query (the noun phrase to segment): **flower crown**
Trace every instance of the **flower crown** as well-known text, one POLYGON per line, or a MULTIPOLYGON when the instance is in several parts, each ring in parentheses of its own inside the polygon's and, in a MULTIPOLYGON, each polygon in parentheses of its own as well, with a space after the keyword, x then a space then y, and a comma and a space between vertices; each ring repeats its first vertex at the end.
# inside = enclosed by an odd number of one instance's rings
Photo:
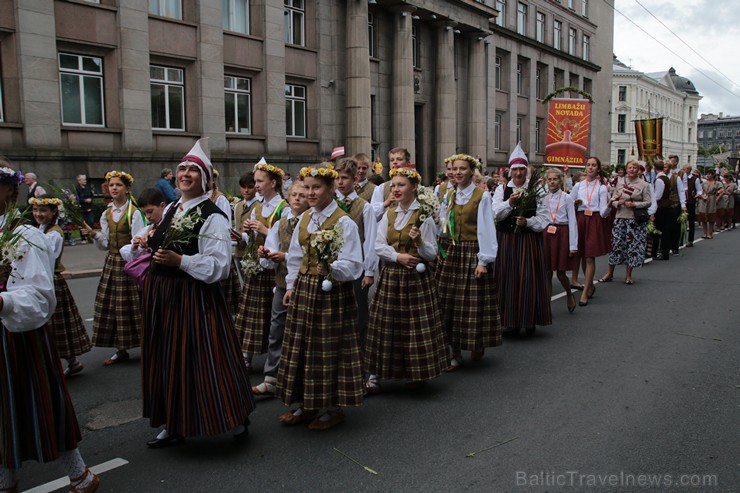
POLYGON ((338 172, 331 166, 323 167, 316 167, 309 166, 303 167, 300 171, 300 175, 303 177, 321 177, 326 178, 337 179, 339 176, 338 172))
POLYGON ((480 170, 482 166, 481 162, 473 156, 466 154, 457 154, 450 156, 444 160, 445 164, 449 164, 455 161, 460 160, 467 161, 471 166, 480 170))
POLYGON ((259 163, 255 165, 253 171, 257 171, 258 170, 270 173, 281 177, 285 177, 285 171, 273 165, 268 164, 264 163, 259 163))
POLYGON ((8 167, 0 167, 0 182, 4 183, 19 184, 23 181, 24 177, 23 173, 20 171, 16 171, 8 167))
POLYGON ((59 207, 63 205, 62 201, 60 199, 51 197, 53 198, 30 198, 28 201, 29 205, 42 206, 54 206, 59 207))
POLYGON ((400 168, 395 168, 390 170, 389 174, 391 178, 395 176, 400 175, 412 180, 420 182, 421 180, 421 176, 415 169, 406 167, 402 167, 400 168))
POLYGON ((105 176, 105 180, 108 181, 113 177, 117 177, 123 180, 128 181, 129 185, 133 184, 134 180, 133 176, 128 173, 124 171, 119 171, 113 170, 108 172, 105 176))

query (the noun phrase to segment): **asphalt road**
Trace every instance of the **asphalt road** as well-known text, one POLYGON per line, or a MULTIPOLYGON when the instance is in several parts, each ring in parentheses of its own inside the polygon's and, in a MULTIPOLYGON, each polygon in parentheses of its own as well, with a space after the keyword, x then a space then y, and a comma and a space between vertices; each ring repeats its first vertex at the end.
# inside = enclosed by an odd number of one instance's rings
MULTIPOLYGON (((86 371, 69 381, 84 436, 80 449, 90 466, 121 457, 129 463, 104 473, 100 491, 132 492, 351 491, 738 491, 740 359, 737 320, 740 289, 740 230, 700 242, 668 262, 653 262, 634 272, 632 287, 617 281, 625 271, 618 266, 615 282, 599 285, 592 301, 569 316, 563 298, 554 301, 554 323, 529 338, 507 338, 502 347, 487 351, 483 361, 432 381, 422 390, 408 391, 400 384, 384 383, 385 394, 368 398, 362 408, 348 410, 346 423, 326 433, 280 426, 277 417, 286 409, 276 399, 261 401, 252 417, 251 435, 246 445, 238 449, 228 436, 188 441, 179 447, 150 451, 144 444, 156 434, 140 416, 139 351, 129 363, 104 369, 101 362, 111 351, 97 348, 82 358, 86 371)), ((27 463, 22 470, 25 489, 58 479, 63 474, 57 466, 27 463)), ((96 278, 69 281, 85 318, 91 318, 96 278)), ((604 274, 606 258, 601 258, 597 275, 604 274)))

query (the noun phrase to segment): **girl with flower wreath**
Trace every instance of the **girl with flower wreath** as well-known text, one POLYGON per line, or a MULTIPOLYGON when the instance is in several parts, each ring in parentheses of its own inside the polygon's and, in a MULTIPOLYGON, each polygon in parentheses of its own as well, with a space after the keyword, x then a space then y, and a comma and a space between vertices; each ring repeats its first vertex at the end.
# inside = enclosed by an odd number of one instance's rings
POLYGON ((136 308, 140 306, 140 292, 134 280, 127 275, 123 269, 125 262, 120 253, 120 248, 132 242, 132 234, 141 230, 145 225, 144 214, 135 206, 130 194, 130 188, 134 181, 133 176, 126 172, 113 170, 104 175, 112 201, 100 217, 101 232, 94 232, 91 226, 86 224, 82 233, 91 237, 99 249, 108 250, 97 291, 94 307, 93 332, 93 346, 117 348, 117 352, 103 362, 106 367, 129 360, 130 356, 127 350, 140 346, 140 333, 142 322, 141 311, 136 308))
POLYGON ((477 159, 467 154, 451 156, 455 181, 455 187, 449 201, 449 208, 443 211, 447 219, 444 227, 447 238, 442 240, 441 259, 437 272, 437 283, 448 343, 451 347, 451 359, 446 371, 454 372, 463 366, 462 350, 470 350, 473 362, 482 359, 485 347, 494 347, 502 344, 502 337, 496 286, 493 269, 498 247, 492 209, 491 195, 476 187, 472 180, 475 169, 480 169, 481 165, 477 159))
POLYGON ((83 364, 76 358, 91 350, 91 344, 78 308, 66 282, 61 273, 65 270, 61 260, 64 244, 64 231, 56 224, 59 217, 59 208, 62 204, 61 200, 46 194, 36 198, 29 199, 29 203, 32 207, 33 216, 40 230, 45 233, 51 249, 50 253, 55 258, 54 273, 54 287, 57 304, 53 315, 47 324, 54 336, 55 345, 60 357, 67 360, 67 367, 64 371, 65 377, 80 373, 83 369, 83 364))
POLYGON ((344 421, 343 407, 361 406, 363 399, 363 375, 361 365, 356 306, 352 281, 359 278, 363 273, 362 248, 357 226, 334 200, 334 181, 339 175, 332 167, 305 167, 299 172, 305 184, 308 202, 311 209, 304 213, 292 236, 287 256, 288 271, 284 304, 289 306, 285 329, 285 335, 277 386, 277 396, 287 405, 299 405, 279 418, 283 424, 291 426, 311 420, 310 429, 323 430, 331 428, 344 421), (328 246, 329 255, 325 257, 326 249, 319 250, 320 245, 328 246), (325 413, 319 417, 320 409, 326 409, 325 413))
POLYGON ((378 225, 375 250, 384 263, 370 310, 368 333, 363 356, 364 369, 370 375, 366 385, 369 394, 380 392, 379 379, 407 380, 414 387, 429 379, 439 376, 447 366, 446 348, 443 322, 432 270, 425 266, 434 262, 437 255, 435 215, 439 212, 431 205, 416 198, 422 176, 415 170, 410 168, 397 168, 390 171, 392 196, 397 206, 388 210, 378 225))
POLYGON ((97 490, 101 480, 87 468, 78 448, 81 435, 74 408, 71 401, 51 331, 47 323, 56 309, 53 275, 55 261, 46 235, 36 228, 19 224, 19 215, 14 209, 22 174, 11 169, 7 161, 0 157, 0 228, 3 236, 0 293, 0 403, 0 493, 15 493, 19 492, 18 473, 24 461, 50 462, 58 460, 71 480, 71 493, 91 493, 97 490))
MULTIPOLYGON (((264 354, 268 351, 272 302, 275 285, 275 269, 264 269, 245 277, 236 313, 235 324, 247 367, 251 369, 251 362, 254 354, 264 354)), ((255 188, 262 198, 252 211, 250 219, 245 220, 243 224, 245 232, 241 235, 244 241, 252 244, 246 248, 257 262, 257 251, 264 243, 270 229, 289 208, 282 196, 282 182, 285 172, 276 166, 264 163, 258 163, 254 167, 255 188)))

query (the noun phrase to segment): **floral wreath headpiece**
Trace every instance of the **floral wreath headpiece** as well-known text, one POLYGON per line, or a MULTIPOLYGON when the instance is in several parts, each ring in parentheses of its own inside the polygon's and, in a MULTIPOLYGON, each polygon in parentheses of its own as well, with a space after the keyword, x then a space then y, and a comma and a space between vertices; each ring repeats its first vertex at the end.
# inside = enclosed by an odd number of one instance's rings
POLYGON ((105 176, 105 180, 108 181, 113 177, 117 177, 128 181, 129 185, 133 184, 134 180, 133 176, 126 172, 122 171, 113 170, 108 172, 105 176))
POLYGON ((470 155, 466 154, 456 154, 450 156, 444 160, 445 164, 449 164, 455 161, 460 160, 467 161, 471 166, 480 170, 482 169, 482 165, 480 161, 474 157, 470 155))
POLYGON ((401 167, 399 168, 395 168, 390 170, 389 174, 391 178, 400 175, 414 181, 421 182, 421 175, 414 168, 406 167, 401 167))
POLYGON ((326 178, 337 179, 339 176, 338 172, 331 166, 323 167, 316 167, 309 166, 303 167, 300 171, 300 175, 303 177, 319 177, 326 178))
POLYGON ((285 176, 285 172, 280 168, 270 164, 262 163, 258 163, 254 165, 253 172, 258 170, 273 174, 281 177, 281 178, 285 176))
POLYGON ((10 183, 16 185, 20 184, 23 181, 24 177, 23 173, 20 170, 16 171, 8 167, 0 167, 0 183, 10 183))
POLYGON ((29 205, 42 206, 52 206, 61 207, 64 203, 59 199, 54 197, 50 198, 30 198, 28 201, 29 205))

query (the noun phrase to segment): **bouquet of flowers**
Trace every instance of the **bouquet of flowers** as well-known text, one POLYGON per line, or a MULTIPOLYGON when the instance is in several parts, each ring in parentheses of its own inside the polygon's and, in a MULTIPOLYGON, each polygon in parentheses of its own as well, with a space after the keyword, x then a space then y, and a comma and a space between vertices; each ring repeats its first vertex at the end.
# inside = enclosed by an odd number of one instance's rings
POLYGON ((179 245, 186 245, 194 238, 204 236, 194 231, 195 227, 204 221, 200 206, 181 215, 173 217, 172 221, 165 232, 163 241, 160 248, 166 250, 170 250, 179 245))
MULTIPOLYGON (((22 211, 14 207, 7 207, 4 217, 5 221, 4 225, 0 231, 0 291, 5 291, 10 278, 15 276, 12 272, 12 264, 17 261, 21 260, 24 256, 28 249, 22 242, 26 241, 16 229, 18 225, 24 223, 29 209, 27 208, 22 211)), ((39 246, 30 243, 30 246, 40 248, 39 246)))
MULTIPOLYGON (((514 190, 514 193, 522 193, 519 202, 515 207, 514 213, 516 216, 531 217, 535 212, 537 208, 537 201, 547 193, 543 181, 543 174, 545 170, 544 165, 537 173, 533 172, 526 187, 519 187, 514 190)), ((518 224, 513 232, 520 233, 521 229, 518 224)))
POLYGON ((323 281, 321 286, 323 291, 328 292, 333 288, 332 275, 329 269, 329 265, 337 259, 340 251, 345 242, 343 226, 338 222, 332 229, 320 229, 311 234, 309 243, 309 247, 313 250, 319 262, 326 267, 329 273, 323 281))
POLYGON ((647 234, 650 235, 662 235, 662 232, 656 228, 653 220, 650 220, 647 225, 646 230, 647 234))
POLYGON ((417 227, 421 225, 427 218, 432 217, 436 225, 439 220, 440 202, 439 198, 431 187, 419 186, 417 194, 417 199, 420 205, 420 211, 417 222, 417 227))
MULTIPOLYGON (((59 208, 59 214, 64 223, 73 227, 68 229, 78 229, 85 228, 85 221, 81 206, 76 195, 72 193, 70 188, 64 188, 51 183, 48 186, 50 193, 61 200, 63 204, 59 208)), ((94 225, 88 225, 91 227, 94 225)))
POLYGON ((256 238, 256 233, 249 233, 249 240, 246 246, 243 258, 241 261, 241 266, 245 279, 254 276, 263 270, 259 262, 258 249, 256 238))

